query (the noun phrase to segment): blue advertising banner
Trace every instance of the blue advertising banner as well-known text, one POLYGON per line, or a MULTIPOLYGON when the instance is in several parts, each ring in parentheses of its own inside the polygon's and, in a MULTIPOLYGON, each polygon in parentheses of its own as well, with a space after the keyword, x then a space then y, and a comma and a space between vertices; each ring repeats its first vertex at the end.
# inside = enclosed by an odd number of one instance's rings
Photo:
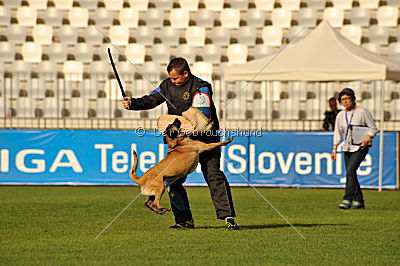
MULTIPOLYGON (((75 130, 0 130, 0 184, 108 185, 123 185, 134 184, 129 177, 129 170, 133 161, 132 150, 136 150, 139 158, 138 171, 139 176, 164 157, 167 151, 167 146, 163 144, 162 136, 153 131, 75 130)), ((332 145, 332 134, 323 132, 264 132, 260 131, 255 134, 243 132, 228 132, 235 140, 222 151, 221 166, 232 185, 250 185, 290 187, 343 187, 345 183, 344 157, 340 152, 336 161, 329 159, 332 145)), ((395 189, 397 176, 396 161, 397 148, 396 132, 385 133, 384 144, 383 188, 395 189)), ((379 143, 379 135, 373 140, 373 147, 357 172, 362 187, 378 188, 379 143)), ((187 179, 186 185, 206 185, 199 166, 187 179)))

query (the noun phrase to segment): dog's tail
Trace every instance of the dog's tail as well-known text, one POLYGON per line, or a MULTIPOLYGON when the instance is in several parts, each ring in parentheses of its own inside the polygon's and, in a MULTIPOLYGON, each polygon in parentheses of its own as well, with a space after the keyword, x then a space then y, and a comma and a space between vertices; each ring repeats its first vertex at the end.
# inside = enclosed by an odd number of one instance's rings
POLYGON ((139 185, 141 185, 141 179, 138 177, 136 172, 138 163, 138 158, 136 152, 133 150, 134 161, 131 168, 130 172, 130 176, 133 181, 139 185))

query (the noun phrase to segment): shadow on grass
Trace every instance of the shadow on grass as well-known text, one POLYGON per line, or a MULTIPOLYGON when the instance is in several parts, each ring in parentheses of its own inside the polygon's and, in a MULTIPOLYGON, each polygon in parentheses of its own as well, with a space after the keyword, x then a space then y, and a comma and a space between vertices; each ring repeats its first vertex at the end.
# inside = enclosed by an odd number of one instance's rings
MULTIPOLYGON (((240 229, 243 230, 260 229, 264 229, 279 228, 292 227, 288 224, 266 224, 264 225, 240 225, 240 229)), ((330 226, 346 226, 349 224, 293 224, 294 227, 311 227, 330 226)), ((226 229, 226 226, 202 226, 200 227, 195 227, 198 229, 226 229)))

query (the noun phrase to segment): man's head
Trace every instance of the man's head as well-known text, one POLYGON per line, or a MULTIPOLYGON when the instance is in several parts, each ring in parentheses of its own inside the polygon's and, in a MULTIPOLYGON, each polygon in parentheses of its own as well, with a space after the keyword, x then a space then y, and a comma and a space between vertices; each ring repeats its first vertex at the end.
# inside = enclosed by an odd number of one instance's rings
POLYGON ((331 97, 328 101, 329 105, 331 111, 335 111, 339 108, 337 108, 337 103, 336 99, 332 97, 332 99, 331 97))
POLYGON ((345 88, 339 93, 338 97, 338 101, 347 109, 350 109, 354 107, 355 105, 355 101, 356 99, 355 94, 353 90, 349 88, 345 88))
POLYGON ((190 68, 187 62, 184 58, 178 57, 171 60, 167 67, 167 70, 169 77, 173 84, 179 87, 183 86, 187 81, 191 75, 190 68))

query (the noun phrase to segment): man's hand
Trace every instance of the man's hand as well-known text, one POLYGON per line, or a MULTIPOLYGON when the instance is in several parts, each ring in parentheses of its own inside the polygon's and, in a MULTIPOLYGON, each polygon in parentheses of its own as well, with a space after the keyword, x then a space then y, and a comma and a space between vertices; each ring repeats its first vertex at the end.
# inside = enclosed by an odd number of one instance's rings
POLYGON ((127 97, 122 98, 121 100, 123 104, 125 109, 129 109, 131 105, 131 98, 127 97))
POLYGON ((331 154, 331 158, 332 160, 336 160, 336 156, 337 152, 333 150, 331 154))
POLYGON ((371 140, 371 138, 369 135, 368 137, 362 140, 359 144, 361 148, 363 148, 367 146, 371 140))

